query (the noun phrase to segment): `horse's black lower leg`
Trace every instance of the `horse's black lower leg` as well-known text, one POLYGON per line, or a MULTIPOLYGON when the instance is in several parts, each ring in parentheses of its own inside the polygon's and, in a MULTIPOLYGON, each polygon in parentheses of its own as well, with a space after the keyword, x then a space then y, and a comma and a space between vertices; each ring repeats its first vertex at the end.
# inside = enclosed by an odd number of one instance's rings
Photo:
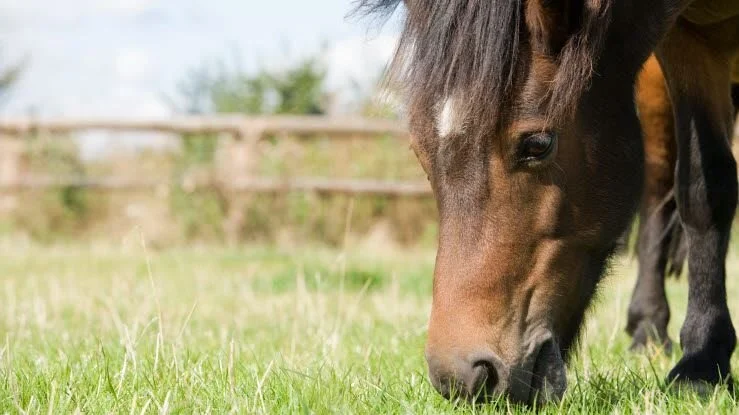
MULTIPOLYGON (((678 206, 688 240, 689 294, 687 315, 680 336, 684 356, 670 373, 668 378, 693 381, 701 380, 713 383, 730 376, 730 358, 736 344, 736 336, 727 305, 725 281, 726 277, 725 259, 728 247, 730 228, 737 200, 736 165, 727 144, 709 146, 705 141, 720 142, 707 125, 695 129, 690 135, 689 154, 681 157, 678 166, 678 206), (688 158, 693 159, 689 168, 683 161, 688 158)), ((693 125, 700 125, 701 116, 696 114, 693 125)))
POLYGON ((672 222, 676 204, 669 193, 668 199, 660 205, 651 208, 644 206, 640 218, 638 250, 639 263, 638 278, 632 296, 628 311, 627 331, 632 337, 631 350, 639 350, 650 342, 663 345, 667 352, 671 351, 672 344, 667 332, 667 327, 670 317, 670 310, 665 291, 665 272, 669 257, 669 248, 672 236, 671 226, 679 225, 672 222))
POLYGON ((688 242, 689 292, 687 316, 680 334, 683 356, 667 378, 693 383, 702 381, 714 383, 730 377, 730 358, 736 344, 736 336, 727 305, 725 280, 726 276, 725 263, 731 227, 737 203, 737 172, 729 141, 733 122, 729 92, 729 71, 724 54, 711 48, 678 24, 671 32, 660 47, 659 55, 663 62, 675 106, 678 148, 678 161, 676 171, 676 203, 688 242))

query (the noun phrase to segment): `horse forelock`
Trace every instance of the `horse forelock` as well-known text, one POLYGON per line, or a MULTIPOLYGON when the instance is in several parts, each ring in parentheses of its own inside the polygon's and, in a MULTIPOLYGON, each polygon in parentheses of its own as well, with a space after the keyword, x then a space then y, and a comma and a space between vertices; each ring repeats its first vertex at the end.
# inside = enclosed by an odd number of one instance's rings
MULTIPOLYGON (((527 75, 531 46, 525 20, 525 2, 531 0, 407 0, 403 26, 396 53, 390 68, 388 80, 404 90, 411 106, 433 109, 437 121, 463 120, 467 130, 488 131, 499 127, 511 105, 515 93, 514 86, 527 75), (453 113, 449 112, 449 100, 453 100, 453 113)), ((547 118, 554 123, 573 114, 583 93, 592 79, 609 27, 612 0, 584 0, 579 11, 578 24, 568 37, 563 48, 550 58, 558 67, 553 79, 549 80, 546 96, 542 97, 547 118)), ((402 0, 361 0, 357 9, 386 16, 400 4, 402 0)), ((437 131, 462 130, 462 125, 452 126, 437 126, 437 131)))

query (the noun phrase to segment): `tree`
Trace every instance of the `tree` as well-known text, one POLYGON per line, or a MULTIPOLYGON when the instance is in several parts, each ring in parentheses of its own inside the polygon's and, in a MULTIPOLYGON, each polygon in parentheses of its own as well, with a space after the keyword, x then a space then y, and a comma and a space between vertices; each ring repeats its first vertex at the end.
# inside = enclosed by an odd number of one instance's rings
POLYGON ((312 115, 323 114, 324 81, 327 73, 320 67, 315 59, 308 59, 282 73, 275 76, 267 74, 268 84, 277 94, 278 102, 274 109, 276 114, 305 114, 312 115))
POLYGON ((12 88, 18 81, 25 67, 25 61, 20 61, 5 67, 0 65, 0 104, 4 103, 9 96, 12 88))
POLYGON ((252 75, 237 71, 228 70, 224 64, 205 65, 190 71, 178 86, 179 99, 170 101, 178 111, 188 113, 206 113, 211 112, 222 113, 263 114, 298 114, 315 115, 324 113, 326 71, 320 66, 317 58, 308 58, 284 70, 264 70, 252 75))

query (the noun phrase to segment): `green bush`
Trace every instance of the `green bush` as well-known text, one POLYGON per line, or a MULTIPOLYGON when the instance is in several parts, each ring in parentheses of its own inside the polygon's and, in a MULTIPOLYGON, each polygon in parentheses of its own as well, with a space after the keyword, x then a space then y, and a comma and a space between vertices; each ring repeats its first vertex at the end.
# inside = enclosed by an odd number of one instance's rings
MULTIPOLYGON (((92 197, 87 190, 72 186, 66 186, 54 189, 27 191, 19 196, 19 208, 14 216, 15 226, 24 230, 36 239, 45 240, 63 235, 73 235, 83 231, 95 215, 105 208, 104 198, 92 197)), ((40 138, 30 141, 27 150, 30 174, 55 178, 86 178, 85 165, 79 160, 77 147, 71 140, 60 138, 40 138)))

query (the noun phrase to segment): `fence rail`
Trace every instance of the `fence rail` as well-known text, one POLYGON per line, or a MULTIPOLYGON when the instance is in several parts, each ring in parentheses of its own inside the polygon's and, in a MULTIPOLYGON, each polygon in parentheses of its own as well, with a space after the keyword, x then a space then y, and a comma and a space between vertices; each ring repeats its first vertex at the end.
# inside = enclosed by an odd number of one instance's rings
POLYGON ((34 178, 23 178, 17 181, 8 183, 0 183, 0 191, 10 192, 29 191, 69 187, 98 190, 131 191, 155 190, 174 186, 189 191, 216 188, 227 192, 240 193, 267 193, 312 192, 322 194, 331 194, 400 197, 424 197, 432 195, 429 183, 419 182, 401 182, 353 179, 300 178, 286 179, 261 177, 237 178, 231 181, 203 180, 162 181, 121 178, 96 178, 72 177, 62 178, 36 177, 34 178))
POLYGON ((407 128, 403 122, 388 120, 376 120, 354 117, 278 116, 256 117, 228 115, 216 116, 187 116, 171 117, 166 119, 76 118, 45 119, 39 118, 0 118, 0 134, 19 136, 41 133, 54 134, 67 134, 82 131, 97 130, 135 132, 156 132, 176 134, 228 134, 237 138, 262 137, 269 135, 283 135, 306 136, 325 135, 333 138, 350 137, 375 137, 383 135, 407 136, 407 128))
MULTIPOLYGON (((405 124, 397 121, 354 118, 291 116, 252 117, 236 115, 219 115, 215 116, 181 116, 164 119, 80 118, 45 119, 41 118, 0 118, 0 135, 27 138, 31 138, 39 134, 48 135, 67 135, 82 131, 151 132, 174 134, 202 134, 206 137, 225 135, 250 142, 269 136, 313 137, 324 136, 332 139, 363 138, 369 139, 384 136, 404 137, 408 135, 405 124)), ((431 195, 429 183, 399 182, 373 180, 306 178, 230 177, 226 179, 175 182, 113 177, 26 177, 12 173, 9 178, 0 177, 0 191, 11 192, 66 187, 74 187, 106 191, 128 191, 153 190, 174 185, 190 190, 216 187, 226 191, 238 193, 268 193, 309 192, 332 194, 401 197, 425 197, 431 195)))

